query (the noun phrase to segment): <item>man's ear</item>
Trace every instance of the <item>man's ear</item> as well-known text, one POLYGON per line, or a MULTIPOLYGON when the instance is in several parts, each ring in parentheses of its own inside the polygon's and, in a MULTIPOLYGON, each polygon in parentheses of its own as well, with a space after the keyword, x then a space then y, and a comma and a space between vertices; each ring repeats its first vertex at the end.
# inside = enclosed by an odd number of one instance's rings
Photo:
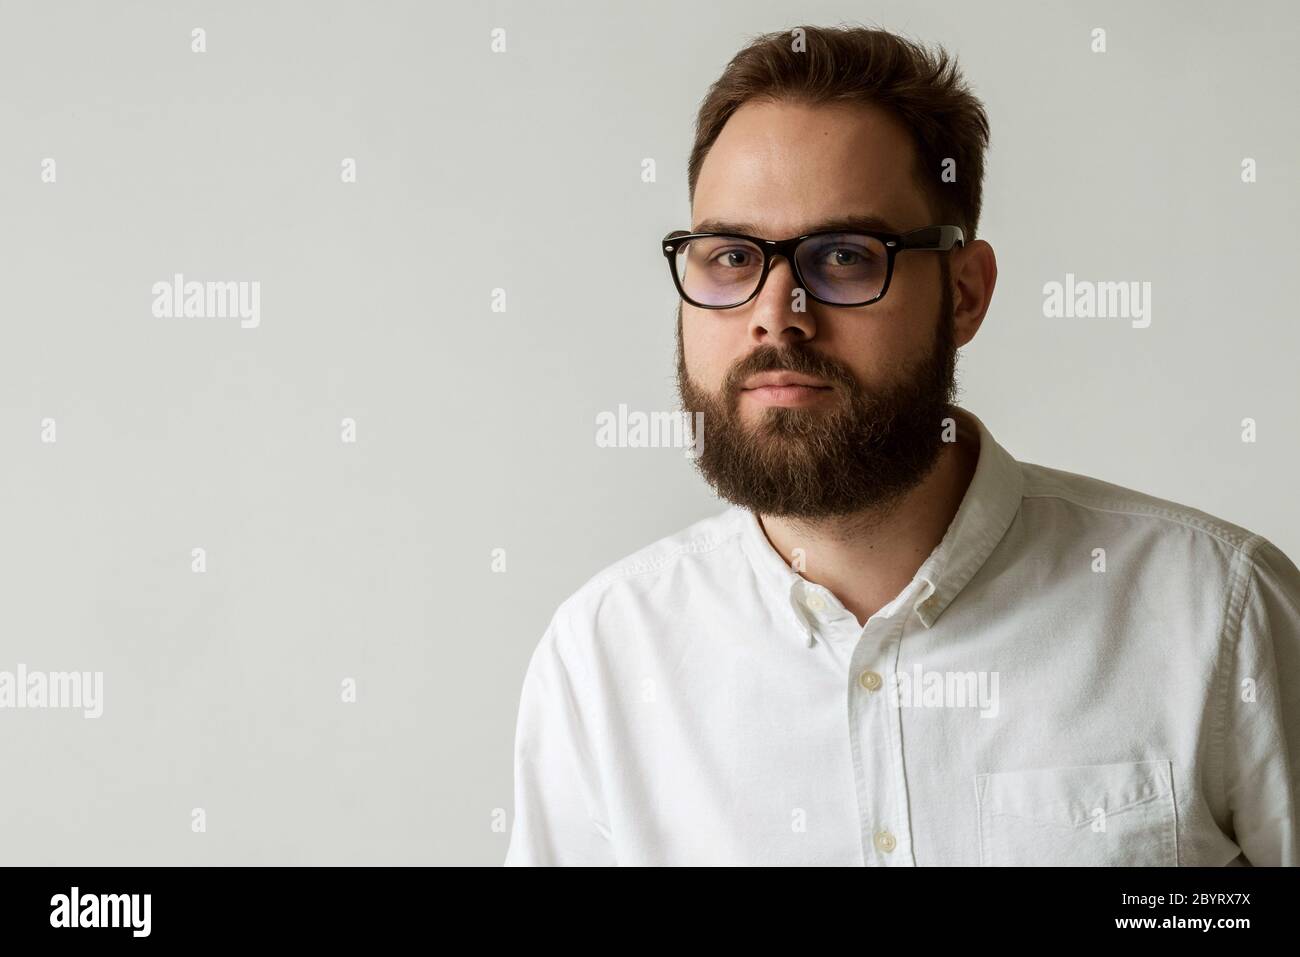
POLYGON ((987 241, 977 240, 953 252, 951 269, 954 309, 953 320, 956 344, 960 349, 973 339, 989 309, 997 277, 996 257, 992 246, 987 241))

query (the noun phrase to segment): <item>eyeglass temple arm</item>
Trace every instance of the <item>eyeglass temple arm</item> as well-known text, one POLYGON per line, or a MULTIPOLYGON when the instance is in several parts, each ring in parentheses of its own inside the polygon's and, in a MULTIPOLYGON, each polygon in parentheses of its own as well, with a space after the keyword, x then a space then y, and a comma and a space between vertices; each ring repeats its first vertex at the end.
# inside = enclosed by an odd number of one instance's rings
POLYGON ((964 245, 964 232, 960 227, 948 225, 941 225, 921 228, 905 234, 901 238, 900 249, 947 250, 958 244, 964 245))

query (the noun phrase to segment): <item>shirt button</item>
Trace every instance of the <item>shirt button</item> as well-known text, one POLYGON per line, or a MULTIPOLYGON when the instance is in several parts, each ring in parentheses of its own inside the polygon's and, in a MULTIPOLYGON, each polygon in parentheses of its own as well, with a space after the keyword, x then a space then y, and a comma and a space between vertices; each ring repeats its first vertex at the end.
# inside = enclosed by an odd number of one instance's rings
POLYGON ((809 608, 815 611, 822 611, 827 605, 820 595, 814 594, 807 598, 807 604, 809 608))
POLYGON ((880 675, 873 671, 868 670, 861 673, 858 680, 861 686, 866 690, 870 692, 878 691, 882 684, 882 679, 880 675))
POLYGON ((879 832, 875 835, 874 840, 875 846, 883 852, 888 853, 892 852, 897 846, 896 838, 888 830, 879 832))

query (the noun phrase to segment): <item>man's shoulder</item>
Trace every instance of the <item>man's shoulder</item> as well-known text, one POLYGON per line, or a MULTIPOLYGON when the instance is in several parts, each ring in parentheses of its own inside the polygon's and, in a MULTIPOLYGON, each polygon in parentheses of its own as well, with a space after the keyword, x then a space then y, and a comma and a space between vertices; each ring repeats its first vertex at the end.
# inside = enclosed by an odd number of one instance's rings
POLYGON ((588 615, 612 595, 639 595, 655 589, 666 578, 676 574, 689 574, 702 562, 713 562, 719 553, 738 543, 743 531, 743 512, 734 506, 703 518, 654 541, 607 565, 589 578, 562 603, 557 613, 579 613, 588 615))
POLYGON ((1268 541, 1261 535, 1218 516, 1184 503, 1164 498, 1095 477, 1031 463, 1019 462, 1024 477, 1023 501, 1028 504, 1054 501, 1077 515, 1084 526, 1111 521, 1122 521, 1129 527, 1155 537, 1179 535, 1180 530, 1188 530, 1194 538, 1208 547, 1214 546, 1228 554, 1244 553, 1248 556, 1268 541))
POLYGON ((610 586, 619 583, 648 586, 656 576, 694 562, 738 541, 742 531, 742 511, 735 506, 705 517, 687 526, 654 541, 609 564, 588 579, 571 597, 588 597, 608 590, 610 586))

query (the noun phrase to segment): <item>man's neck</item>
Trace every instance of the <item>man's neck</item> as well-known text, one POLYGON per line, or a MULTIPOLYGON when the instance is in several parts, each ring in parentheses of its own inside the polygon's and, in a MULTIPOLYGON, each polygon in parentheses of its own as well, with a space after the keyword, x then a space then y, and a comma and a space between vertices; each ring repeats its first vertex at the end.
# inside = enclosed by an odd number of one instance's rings
POLYGON ((959 435, 958 441, 943 444, 935 468, 916 486, 886 509, 871 509, 852 515, 811 523, 795 519, 760 516, 760 523, 773 547, 789 565, 795 549, 802 549, 803 577, 830 590, 863 626, 870 616, 894 599, 907 585, 944 536, 961 503, 975 471, 979 454, 978 439, 959 435))

